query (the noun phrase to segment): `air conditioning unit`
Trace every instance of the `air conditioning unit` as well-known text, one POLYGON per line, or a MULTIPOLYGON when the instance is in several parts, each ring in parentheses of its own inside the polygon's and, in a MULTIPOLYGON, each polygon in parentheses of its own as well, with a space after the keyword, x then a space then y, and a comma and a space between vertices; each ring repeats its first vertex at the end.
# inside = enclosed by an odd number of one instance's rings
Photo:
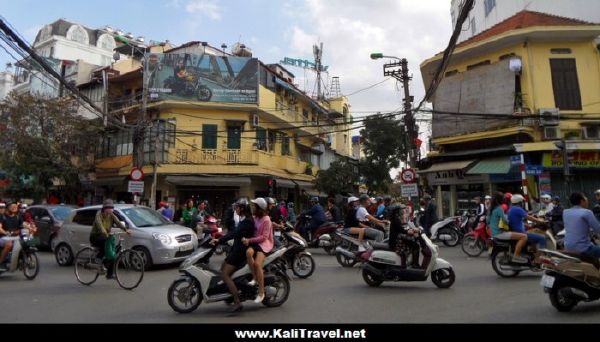
POLYGON ((544 139, 547 140, 557 140, 561 139, 561 136, 560 127, 556 126, 551 126, 549 127, 544 127, 544 139))
POLYGON ((251 126, 254 127, 258 127, 259 125, 259 118, 258 114, 252 114, 251 126))
POLYGON ((558 126, 560 123, 560 112, 558 108, 541 108, 539 109, 540 121, 540 125, 543 126, 558 126))
POLYGON ((598 126, 587 126, 583 128, 583 135, 584 139, 600 139, 600 127, 598 126))

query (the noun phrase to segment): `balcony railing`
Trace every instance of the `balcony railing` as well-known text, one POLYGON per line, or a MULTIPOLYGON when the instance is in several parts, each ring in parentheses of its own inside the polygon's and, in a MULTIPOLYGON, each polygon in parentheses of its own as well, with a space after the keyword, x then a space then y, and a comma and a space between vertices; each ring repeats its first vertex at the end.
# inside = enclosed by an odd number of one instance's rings
POLYGON ((199 149, 195 150, 187 149, 175 149, 174 158, 172 153, 171 155, 170 162, 174 164, 191 164, 214 165, 254 165, 258 164, 258 158, 257 151, 243 151, 236 149, 219 150, 215 149, 199 149))

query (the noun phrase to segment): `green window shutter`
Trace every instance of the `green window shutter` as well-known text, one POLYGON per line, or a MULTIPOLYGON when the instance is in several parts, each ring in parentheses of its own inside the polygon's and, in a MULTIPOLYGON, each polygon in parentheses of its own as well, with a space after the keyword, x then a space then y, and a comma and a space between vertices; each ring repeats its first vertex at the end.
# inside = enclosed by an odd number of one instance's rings
POLYGON ((203 125, 202 150, 203 149, 216 149, 217 147, 217 134, 218 126, 216 125, 203 125))
POLYGON ((256 131, 256 139, 257 149, 262 150, 266 150, 266 140, 267 134, 266 129, 257 126, 256 131))

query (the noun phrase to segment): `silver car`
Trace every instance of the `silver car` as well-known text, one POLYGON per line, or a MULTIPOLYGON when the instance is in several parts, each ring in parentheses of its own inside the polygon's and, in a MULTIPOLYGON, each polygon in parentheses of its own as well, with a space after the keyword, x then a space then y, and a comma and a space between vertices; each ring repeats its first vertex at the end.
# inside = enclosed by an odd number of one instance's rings
MULTIPOLYGON (((125 239, 123 243, 124 247, 131 248, 142 253, 145 259, 145 263, 148 269, 153 265, 174 263, 182 261, 196 250, 198 243, 198 238, 193 230, 170 222, 157 212, 147 207, 123 204, 116 204, 113 212, 121 221, 125 223, 132 232, 131 236, 123 235, 125 239)), ((77 252, 84 247, 90 245, 89 239, 92 226, 97 213, 101 210, 102 205, 83 208, 73 211, 60 230, 56 241, 54 251, 57 263, 62 266, 71 265, 77 252)), ((113 227, 116 232, 121 229, 113 227)))

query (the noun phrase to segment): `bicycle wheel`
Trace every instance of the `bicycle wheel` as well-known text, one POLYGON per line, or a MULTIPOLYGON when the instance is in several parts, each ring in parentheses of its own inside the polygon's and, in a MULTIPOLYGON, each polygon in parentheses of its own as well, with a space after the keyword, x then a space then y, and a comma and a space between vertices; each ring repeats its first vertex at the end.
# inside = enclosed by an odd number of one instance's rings
POLYGON ((79 282, 84 285, 90 285, 96 281, 99 275, 103 265, 95 263, 97 252, 94 248, 87 247, 77 252, 75 259, 75 266, 74 268, 76 277, 79 282))
POLYGON ((120 252, 118 255, 115 262, 115 276, 118 283, 123 289, 131 290, 136 288, 142 281, 144 273, 144 265, 145 267, 143 256, 138 252, 130 249, 120 252))

